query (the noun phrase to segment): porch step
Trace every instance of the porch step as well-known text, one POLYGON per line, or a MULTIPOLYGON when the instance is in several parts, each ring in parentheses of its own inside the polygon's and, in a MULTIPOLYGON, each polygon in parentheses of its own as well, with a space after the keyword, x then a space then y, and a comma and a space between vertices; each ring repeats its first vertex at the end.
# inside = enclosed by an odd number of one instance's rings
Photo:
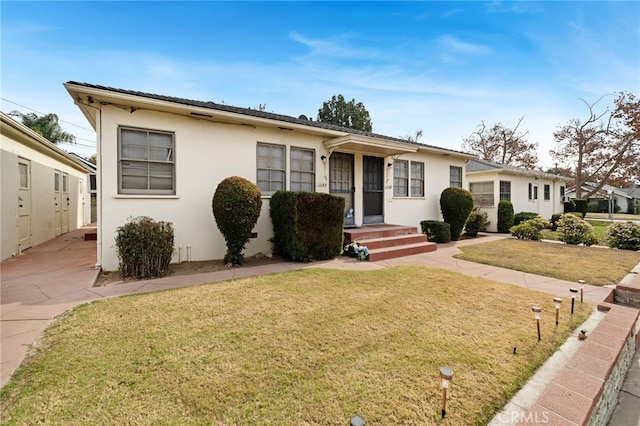
POLYGON ((378 225, 374 226, 365 226, 361 228, 345 230, 344 234, 345 238, 345 245, 355 241, 369 249, 368 261, 377 261, 434 251, 437 249, 437 244, 427 241, 426 235, 417 233, 417 228, 404 226, 392 225, 378 225))

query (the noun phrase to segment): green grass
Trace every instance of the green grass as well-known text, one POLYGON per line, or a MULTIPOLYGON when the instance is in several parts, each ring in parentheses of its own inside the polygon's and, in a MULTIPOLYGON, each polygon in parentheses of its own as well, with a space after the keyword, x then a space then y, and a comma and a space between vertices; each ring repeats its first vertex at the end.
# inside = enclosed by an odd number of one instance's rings
POLYGON ((460 247, 462 253, 454 256, 461 259, 525 272, 550 277, 571 281, 585 280, 587 284, 600 286, 619 283, 640 261, 640 253, 626 250, 614 250, 606 248, 577 246, 555 243, 509 239, 460 247))
POLYGON ((556 327, 553 301, 550 295, 483 279, 425 267, 401 267, 365 272, 310 269, 103 301, 78 307, 49 328, 37 350, 1 392, 1 424, 85 424, 345 425, 352 414, 362 414, 370 425, 486 424, 494 415, 591 312, 591 306, 580 304, 573 318, 563 308, 560 326, 556 327), (448 365, 455 373, 448 392, 447 420, 440 420, 441 393, 439 367, 448 365), (543 306, 542 340, 538 343, 531 305, 543 306))
MULTIPOLYGON (((586 219, 587 222, 592 225, 594 232, 598 239, 598 245, 607 246, 607 243, 604 237, 604 232, 607 227, 611 225, 611 222, 607 221, 599 220, 586 219)), ((558 231, 543 230, 543 239, 559 241, 559 236, 558 231)))

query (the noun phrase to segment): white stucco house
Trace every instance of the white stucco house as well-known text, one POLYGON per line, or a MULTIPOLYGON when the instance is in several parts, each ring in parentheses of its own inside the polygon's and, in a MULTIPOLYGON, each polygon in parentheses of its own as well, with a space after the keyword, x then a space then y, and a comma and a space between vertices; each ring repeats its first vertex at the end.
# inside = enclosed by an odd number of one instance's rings
POLYGON ((500 200, 507 200, 511 202, 515 213, 524 212, 532 212, 537 213, 548 221, 554 213, 563 213, 566 199, 566 186, 570 179, 562 176, 477 159, 473 159, 466 164, 466 176, 468 188, 474 196, 477 205, 481 206, 481 210, 487 213, 490 223, 487 230, 491 232, 497 232, 497 208, 500 200))
POLYGON ((4 113, 0 111, 0 164, 2 185, 1 206, 1 232, 2 238, 0 258, 4 260, 17 255, 29 248, 90 223, 90 210, 87 198, 87 181, 90 170, 84 164, 43 137, 4 113))
POLYGON ((222 180, 230 176, 241 176, 257 184, 263 195, 263 208, 255 230, 256 236, 246 247, 245 256, 270 252, 273 233, 269 212, 269 196, 279 189, 325 192, 346 198, 345 226, 360 226, 370 224, 396 224, 419 227, 420 221, 427 219, 441 220, 439 196, 447 186, 465 186, 464 165, 473 155, 447 149, 313 121, 301 116, 297 118, 263 111, 70 81, 64 85, 97 134, 98 262, 104 270, 118 270, 118 262, 114 239, 117 228, 134 216, 150 216, 155 220, 173 223, 176 249, 172 262, 222 259, 226 251, 225 242, 214 221, 211 204, 214 191, 222 180))
MULTIPOLYGON (((590 204, 596 204, 602 200, 610 200, 614 203, 612 206, 612 213, 617 211, 623 213, 634 212, 634 207, 636 200, 634 196, 635 190, 627 188, 620 188, 606 184, 605 184, 587 199, 590 204)), ((598 184, 594 182, 586 182, 581 187, 583 199, 588 194, 596 189, 598 184)), ((571 199, 576 199, 576 191, 574 187, 567 188, 567 197, 571 199)))

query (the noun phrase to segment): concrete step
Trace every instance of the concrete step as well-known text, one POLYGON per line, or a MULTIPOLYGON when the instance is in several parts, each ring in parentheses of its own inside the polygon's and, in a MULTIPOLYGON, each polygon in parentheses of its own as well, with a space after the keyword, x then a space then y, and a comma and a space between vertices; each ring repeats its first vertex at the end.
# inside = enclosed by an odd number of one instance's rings
POLYGON ((359 242, 362 240, 368 240, 388 237, 400 235, 417 234, 417 228, 415 227, 392 225, 379 225, 375 226, 365 226, 361 228, 347 229, 344 230, 345 244, 355 241, 359 242))
POLYGON ((404 234, 371 239, 362 239, 356 240, 363 246, 367 246, 369 250, 381 248, 408 245, 427 242, 427 236, 423 234, 404 234))
POLYGON ((429 252, 437 250, 437 244, 432 242, 423 242, 421 243, 409 244, 405 245, 371 249, 369 251, 369 255, 367 260, 374 262, 394 258, 429 252))

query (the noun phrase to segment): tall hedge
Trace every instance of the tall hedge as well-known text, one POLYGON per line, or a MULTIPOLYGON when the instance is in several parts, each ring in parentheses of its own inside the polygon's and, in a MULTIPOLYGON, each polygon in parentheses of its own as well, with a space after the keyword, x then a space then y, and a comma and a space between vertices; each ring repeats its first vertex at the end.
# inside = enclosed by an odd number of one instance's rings
POLYGON ((168 272, 171 259, 174 249, 174 232, 171 222, 157 222, 146 215, 129 220, 126 224, 117 228, 115 239, 121 277, 143 278, 162 277, 168 272))
POLYGON ((513 205, 510 201, 506 200, 500 200, 497 213, 498 217, 497 226, 497 232, 502 233, 510 233, 509 229, 514 225, 514 212, 513 205))
POLYGON ((580 212, 582 213, 584 218, 587 215, 588 211, 588 200, 586 199, 576 199, 574 200, 573 200, 575 204, 575 211, 580 212))
POLYGON ((450 187, 442 191, 440 198, 440 206, 444 222, 449 223, 451 230, 451 239, 456 242, 461 234, 465 224, 474 206, 474 200, 473 195, 469 191, 462 188, 450 187))
POLYGON ((343 229, 345 200, 341 197, 333 196, 329 194, 312 192, 278 191, 272 195, 270 202, 270 214, 272 221, 274 233, 273 239, 275 252, 280 255, 293 260, 305 261, 331 259, 340 254, 344 237, 343 229))
POLYGON ((225 238, 227 249, 224 259, 225 263, 238 263, 239 258, 251 236, 252 231, 256 224, 260 214, 262 204, 261 193, 258 187, 253 183, 242 177, 234 176, 225 179, 217 185, 212 201, 212 208, 217 226, 225 238))

